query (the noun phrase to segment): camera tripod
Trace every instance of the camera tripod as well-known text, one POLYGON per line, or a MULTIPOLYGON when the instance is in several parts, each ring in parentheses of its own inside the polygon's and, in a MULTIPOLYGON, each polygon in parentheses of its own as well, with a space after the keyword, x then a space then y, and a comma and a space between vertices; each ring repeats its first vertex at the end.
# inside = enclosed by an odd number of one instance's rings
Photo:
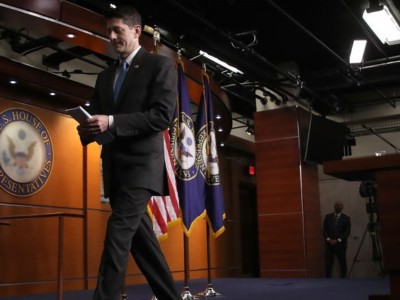
POLYGON ((372 246, 372 261, 379 263, 380 274, 383 274, 383 268, 382 253, 379 235, 379 228, 377 210, 376 203, 374 200, 373 196, 370 195, 368 196, 367 211, 370 217, 370 220, 365 229, 361 240, 355 256, 354 258, 347 277, 350 277, 354 267, 355 262, 359 261, 358 258, 360 252, 363 245, 368 231, 370 235, 372 246))

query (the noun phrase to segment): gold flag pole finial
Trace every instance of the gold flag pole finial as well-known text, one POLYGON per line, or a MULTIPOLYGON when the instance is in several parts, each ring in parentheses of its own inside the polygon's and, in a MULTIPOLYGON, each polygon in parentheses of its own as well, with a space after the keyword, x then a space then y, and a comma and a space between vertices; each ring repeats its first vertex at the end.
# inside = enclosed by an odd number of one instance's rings
POLYGON ((177 58, 180 62, 181 61, 182 53, 181 49, 178 49, 177 52, 177 58))
POLYGON ((153 37, 153 46, 154 44, 155 53, 158 54, 158 45, 161 39, 161 37, 160 32, 157 26, 154 26, 153 37))

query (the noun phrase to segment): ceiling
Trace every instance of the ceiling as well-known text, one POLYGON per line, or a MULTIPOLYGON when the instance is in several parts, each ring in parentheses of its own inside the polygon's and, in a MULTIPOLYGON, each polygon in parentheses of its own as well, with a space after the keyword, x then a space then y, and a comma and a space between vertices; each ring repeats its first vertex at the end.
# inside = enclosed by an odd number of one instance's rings
MULTIPOLYGON (((208 71, 229 96, 233 112, 251 119, 259 104, 273 103, 277 106, 295 102, 306 106, 323 115, 332 116, 343 113, 355 113, 381 104, 389 110, 396 110, 397 103, 400 99, 400 45, 392 45, 382 44, 362 20, 362 13, 369 5, 369 0, 310 0, 304 1, 282 0, 200 0, 193 1, 181 0, 142 0, 115 1, 117 5, 129 3, 138 8, 142 15, 144 24, 160 30, 161 42, 176 50, 179 49, 185 57, 200 65, 205 64, 208 71), (351 66, 348 61, 352 44, 354 39, 367 39, 367 44, 363 65, 351 66), (236 67, 244 73, 240 75, 232 73, 199 55, 199 50, 205 51, 236 67)), ((85 75, 94 77, 107 59, 105 56, 93 55, 93 49, 86 53, 83 49, 77 49, 76 55, 84 58, 92 55, 90 61, 98 61, 98 65, 86 64, 85 75)), ((109 5, 109 1, 93 0, 69 0, 67 1, 102 14, 109 5)), ((381 0, 390 7, 396 18, 400 20, 400 0, 381 0)))
MULTIPOLYGON (((113 1, 117 4, 132 3, 142 12, 144 24, 159 27, 162 41, 182 50, 183 54, 200 63, 207 63, 208 69, 232 98, 233 109, 246 116, 251 117, 257 100, 273 100, 267 92, 271 91, 280 101, 293 100, 311 105, 314 110, 324 115, 330 115, 345 111, 354 112, 367 106, 385 103, 390 107, 395 107, 400 98, 400 44, 390 46, 381 43, 368 27, 361 17, 364 10, 370 6, 368 0, 331 0, 327 1, 315 0, 300 1, 286 0, 199 0, 195 1, 173 0, 152 1, 145 0, 113 1), (368 40, 363 65, 352 66, 347 62, 354 39, 364 39, 368 40), (206 59, 197 55, 200 49, 225 61, 243 71, 244 75, 234 75, 222 68, 216 66, 206 59), (265 93, 255 95, 255 89, 259 89, 265 93)), ((78 0, 74 2, 100 12, 108 3, 105 1, 78 0)), ((384 0, 383 2, 391 8, 397 18, 399 18, 400 1, 384 0)))

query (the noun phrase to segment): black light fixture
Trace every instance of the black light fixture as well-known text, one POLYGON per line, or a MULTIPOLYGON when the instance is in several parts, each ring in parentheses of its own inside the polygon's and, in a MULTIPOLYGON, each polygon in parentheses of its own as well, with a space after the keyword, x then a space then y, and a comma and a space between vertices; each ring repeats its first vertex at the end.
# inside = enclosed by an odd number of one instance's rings
POLYGON ((248 135, 254 135, 255 129, 254 130, 254 125, 249 123, 249 120, 247 120, 247 125, 246 123, 247 127, 246 132, 248 135))

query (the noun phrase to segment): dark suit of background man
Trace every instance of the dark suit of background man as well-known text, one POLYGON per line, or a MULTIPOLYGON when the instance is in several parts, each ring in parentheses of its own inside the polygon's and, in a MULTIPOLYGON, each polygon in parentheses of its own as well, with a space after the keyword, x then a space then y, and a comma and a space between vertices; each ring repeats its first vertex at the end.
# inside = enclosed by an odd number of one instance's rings
POLYGON ((96 82, 94 96, 89 109, 93 116, 77 128, 83 145, 93 142, 95 135, 107 131, 114 135, 114 140, 102 147, 103 176, 105 195, 109 197, 112 211, 108 221, 97 285, 93 299, 98 300, 118 300, 124 278, 130 252, 144 275, 158 300, 181 299, 166 261, 162 253, 148 216, 146 206, 151 195, 165 194, 167 188, 163 149, 163 138, 162 131, 168 128, 172 120, 176 105, 177 92, 175 64, 169 58, 151 54, 140 47, 139 38, 141 31, 141 17, 135 9, 124 6, 111 11, 106 17, 106 25, 111 45, 119 55, 118 62, 100 73, 96 82), (113 90, 125 60, 129 66, 118 96, 113 90))
POLYGON ((331 278, 332 273, 332 269, 334 261, 334 257, 336 256, 340 265, 341 275, 342 278, 346 278, 347 274, 347 262, 346 258, 347 244, 347 239, 350 235, 351 225, 350 217, 342 213, 343 207, 343 202, 337 201, 334 205, 334 212, 326 215, 324 220, 323 227, 323 234, 325 238, 325 274, 327 278, 331 278))

